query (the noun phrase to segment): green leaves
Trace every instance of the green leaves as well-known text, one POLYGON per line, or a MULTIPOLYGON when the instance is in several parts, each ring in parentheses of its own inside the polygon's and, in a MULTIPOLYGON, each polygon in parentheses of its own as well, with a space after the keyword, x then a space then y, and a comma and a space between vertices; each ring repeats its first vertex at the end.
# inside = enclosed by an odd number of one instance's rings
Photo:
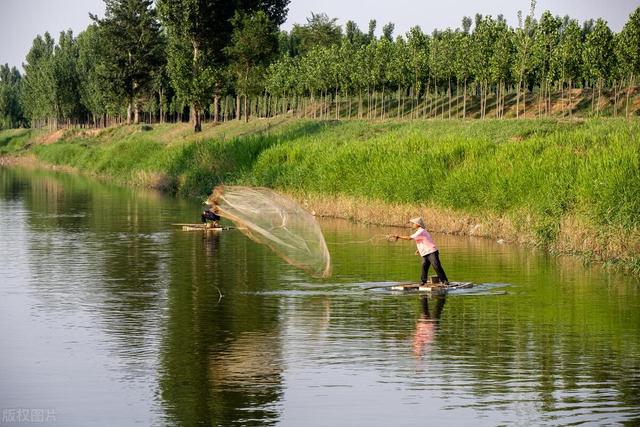
POLYGON ((629 19, 616 39, 616 55, 619 65, 622 69, 622 74, 626 76, 636 75, 640 75, 640 6, 630 15, 629 19))
POLYGON ((324 47, 328 47, 340 44, 342 33, 342 29, 336 24, 337 18, 330 18, 324 13, 312 13, 310 18, 307 18, 307 25, 301 25, 295 24, 291 32, 291 37, 295 39, 298 47, 296 54, 306 54, 315 48, 324 47))
POLYGON ((252 95, 259 94, 264 88, 264 82, 263 77, 267 67, 277 52, 277 36, 274 26, 262 10, 254 14, 237 13, 232 21, 234 28, 230 43, 225 49, 230 61, 229 67, 235 78, 235 86, 239 94, 246 95, 252 95))
POLYGON ((132 108, 138 108, 148 95, 152 86, 154 75, 164 62, 165 42, 161 34, 160 26, 150 0, 108 0, 104 19, 94 18, 98 25, 100 44, 97 52, 101 65, 96 71, 108 92, 108 96, 112 99, 122 98, 132 108))
POLYGON ((4 129, 16 127, 24 122, 22 107, 20 103, 20 94, 22 81, 22 77, 19 72, 15 67, 10 68, 6 63, 5 65, 0 65, 0 129, 4 129))
POLYGON ((594 80, 607 80, 610 75, 614 65, 612 61, 615 58, 613 54, 613 34, 604 20, 599 19, 596 23, 593 31, 588 34, 586 38, 583 50, 583 55, 584 71, 585 77, 594 80))

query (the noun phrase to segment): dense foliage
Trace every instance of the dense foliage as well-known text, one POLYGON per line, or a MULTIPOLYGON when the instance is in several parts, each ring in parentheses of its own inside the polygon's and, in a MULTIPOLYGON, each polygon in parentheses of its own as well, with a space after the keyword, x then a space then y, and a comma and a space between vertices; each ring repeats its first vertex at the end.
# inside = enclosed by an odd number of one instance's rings
POLYGON ((462 29, 435 31, 430 36, 414 26, 406 35, 392 39, 392 27, 386 27, 380 39, 368 37, 351 22, 347 24, 348 34, 331 43, 321 43, 297 56, 287 55, 271 65, 267 78, 266 88, 270 94, 283 98, 295 109, 301 97, 320 97, 324 102, 329 95, 337 114, 352 114, 351 107, 339 106, 339 94, 348 99, 355 94, 359 101, 357 115, 386 117, 392 104, 398 116, 466 116, 468 91, 478 98, 478 117, 486 117, 490 93, 493 113, 498 117, 505 115, 505 103, 515 97, 515 116, 526 113, 526 102, 535 90, 538 115, 550 113, 553 96, 560 94, 568 116, 574 108, 571 98, 575 88, 590 89, 593 113, 599 114, 603 87, 613 93, 613 115, 623 108, 628 112, 630 94, 640 71, 638 60, 640 53, 640 8, 635 11, 619 34, 614 34, 602 19, 581 24, 568 17, 555 17, 546 10, 538 21, 533 18, 533 3, 530 15, 520 21, 518 28, 510 28, 502 16, 496 17, 476 15, 474 24, 470 18, 463 18, 462 29), (362 97, 367 98, 368 111, 363 112, 362 97), (394 91, 397 95, 396 103, 389 100, 394 91), (372 97, 380 97, 380 102, 372 101, 372 97))
POLYGON ((115 122, 154 122, 191 120, 198 131, 202 117, 217 121, 258 115, 265 117, 287 112, 313 118, 462 117, 547 116, 558 106, 562 115, 569 116, 590 101, 590 114, 631 115, 638 109, 632 102, 640 69, 640 8, 633 11, 620 33, 613 33, 604 20, 580 22, 568 17, 555 17, 548 11, 535 20, 535 0, 527 17, 520 14, 517 27, 510 27, 502 16, 464 17, 458 29, 436 30, 427 35, 417 25, 405 35, 394 37, 394 24, 384 24, 380 38, 375 35, 377 23, 372 19, 366 33, 350 20, 343 28, 325 14, 312 14, 305 25, 295 25, 289 33, 278 30, 286 18, 288 0, 245 0, 225 1, 203 0, 106 0, 106 13, 76 37, 69 31, 61 33, 57 41, 47 33, 36 37, 23 65, 24 75, 5 66, 0 74, 0 123, 1 127, 78 125, 105 126, 115 122))

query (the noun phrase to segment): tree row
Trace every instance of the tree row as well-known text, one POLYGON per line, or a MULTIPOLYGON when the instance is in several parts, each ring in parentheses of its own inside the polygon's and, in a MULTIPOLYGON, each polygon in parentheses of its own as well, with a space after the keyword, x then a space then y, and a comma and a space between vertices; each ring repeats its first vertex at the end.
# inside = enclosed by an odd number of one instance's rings
POLYGON ((93 23, 76 36, 66 30, 55 40, 47 33, 37 36, 23 63, 24 73, 5 65, 0 68, 0 127, 81 125, 102 127, 115 123, 190 121, 198 132, 203 118, 216 121, 291 113, 307 117, 333 118, 440 117, 487 117, 489 110, 497 117, 504 117, 508 107, 517 118, 534 108, 539 115, 549 114, 557 97, 561 100, 562 114, 571 115, 576 107, 576 92, 590 95, 592 114, 602 114, 600 99, 604 91, 613 101, 610 113, 630 115, 630 103, 640 71, 640 7, 633 12, 621 31, 615 34, 603 20, 579 22, 568 17, 556 17, 547 11, 535 20, 535 0, 527 16, 519 13, 517 27, 510 27, 502 16, 464 17, 458 29, 436 30, 427 35, 417 26, 395 38, 393 24, 384 25, 381 36, 376 36, 376 21, 371 21, 366 33, 350 20, 343 28, 324 14, 312 14, 305 25, 295 25, 289 33, 278 29, 286 18, 288 0, 156 0, 107 0, 104 18, 92 17, 93 23))

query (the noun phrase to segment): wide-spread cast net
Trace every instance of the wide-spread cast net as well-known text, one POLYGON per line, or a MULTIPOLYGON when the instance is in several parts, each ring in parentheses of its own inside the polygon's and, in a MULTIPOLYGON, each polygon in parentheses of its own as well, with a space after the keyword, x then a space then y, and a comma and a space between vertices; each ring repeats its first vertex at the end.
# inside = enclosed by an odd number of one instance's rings
POLYGON ((270 248, 289 263, 302 269, 317 277, 329 277, 331 273, 330 255, 322 232, 316 219, 294 201, 269 189, 238 186, 217 186, 207 201, 217 207, 219 215, 230 220, 246 235, 253 240, 270 248))

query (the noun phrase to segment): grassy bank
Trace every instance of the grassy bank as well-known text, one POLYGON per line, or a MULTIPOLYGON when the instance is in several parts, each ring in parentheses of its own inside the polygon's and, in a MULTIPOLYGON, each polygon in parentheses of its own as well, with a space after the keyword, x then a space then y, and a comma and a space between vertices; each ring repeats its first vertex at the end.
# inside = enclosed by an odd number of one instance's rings
POLYGON ((386 224, 402 224, 410 214, 422 210, 434 230, 482 235, 544 246, 561 253, 578 253, 590 259, 618 261, 640 272, 640 122, 608 119, 566 122, 546 120, 426 121, 413 122, 391 121, 374 123, 359 121, 324 122, 280 119, 256 120, 246 124, 236 122, 207 127, 202 134, 193 135, 187 125, 133 126, 86 132, 71 130, 54 135, 26 130, 0 133, 0 154, 16 156, 35 156, 39 161, 69 167, 114 180, 118 183, 153 187, 188 196, 202 196, 219 182, 270 186, 296 195, 318 213, 386 224))

